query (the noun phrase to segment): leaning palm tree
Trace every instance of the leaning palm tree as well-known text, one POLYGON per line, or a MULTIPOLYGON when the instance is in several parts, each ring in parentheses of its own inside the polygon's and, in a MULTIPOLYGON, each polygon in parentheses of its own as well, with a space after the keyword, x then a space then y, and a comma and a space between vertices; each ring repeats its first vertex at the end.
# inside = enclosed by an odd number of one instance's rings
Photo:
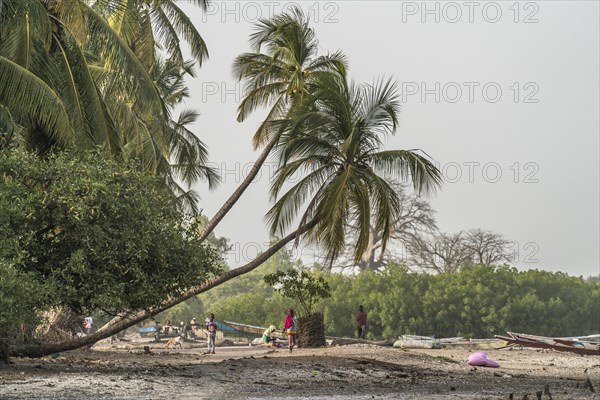
POLYGON ((306 237, 324 248, 327 260, 332 263, 345 248, 347 227, 352 226, 351 234, 356 237, 355 261, 359 261, 367 248, 371 224, 382 238, 382 253, 401 211, 401 205, 397 194, 385 177, 412 181, 416 192, 433 192, 441 183, 440 172, 428 157, 413 150, 382 150, 384 136, 396 133, 399 101, 395 84, 391 80, 375 82, 371 85, 349 86, 344 76, 330 74, 320 76, 312 91, 290 115, 279 123, 285 145, 277 148, 282 166, 278 170, 270 192, 275 203, 267 215, 271 225, 271 233, 277 235, 287 232, 292 225, 304 226, 311 221, 317 221, 306 233, 306 237), (291 177, 306 175, 282 194, 291 177))
POLYGON ((299 7, 293 7, 289 13, 277 15, 270 19, 261 19, 257 25, 256 30, 250 37, 250 42, 253 52, 243 54, 237 57, 233 65, 233 75, 243 83, 245 96, 238 108, 238 122, 243 122, 249 114, 262 107, 270 107, 266 117, 253 136, 254 149, 264 148, 244 180, 208 223, 203 231, 202 238, 207 237, 236 202, 254 179, 280 137, 272 126, 272 121, 285 117, 310 91, 311 85, 320 74, 336 74, 345 75, 346 67, 346 58, 340 51, 324 56, 318 56, 318 44, 314 30, 308 25, 308 19, 299 7))

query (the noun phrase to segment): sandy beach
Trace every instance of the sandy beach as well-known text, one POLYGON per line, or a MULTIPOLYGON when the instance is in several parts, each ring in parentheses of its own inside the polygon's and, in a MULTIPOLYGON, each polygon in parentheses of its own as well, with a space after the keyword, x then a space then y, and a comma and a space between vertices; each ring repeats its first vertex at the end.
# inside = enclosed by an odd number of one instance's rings
POLYGON ((203 355, 204 348, 165 349, 163 344, 151 344, 150 355, 139 349, 78 350, 40 359, 12 359, 13 364, 0 367, 0 399, 222 399, 463 399, 600 399, 600 359, 596 357, 528 349, 488 350, 488 357, 500 362, 500 368, 471 367, 465 362, 472 349, 407 350, 361 344, 315 349, 297 349, 291 354, 285 349, 234 346, 217 348, 215 355, 203 355))

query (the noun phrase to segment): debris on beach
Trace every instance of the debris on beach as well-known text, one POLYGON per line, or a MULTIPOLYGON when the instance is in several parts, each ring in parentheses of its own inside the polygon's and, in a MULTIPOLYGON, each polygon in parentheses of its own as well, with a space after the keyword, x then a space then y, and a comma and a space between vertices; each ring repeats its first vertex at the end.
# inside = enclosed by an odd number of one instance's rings
POLYGON ((496 349, 506 346, 503 342, 497 339, 475 339, 459 337, 443 338, 436 338, 427 336, 409 335, 401 335, 393 345, 396 348, 421 348, 430 349, 453 348, 487 349, 496 349))
POLYGON ((562 337, 556 338, 511 332, 507 332, 508 336, 504 336, 496 335, 495 337, 508 343, 514 346, 548 349, 553 349, 559 351, 564 351, 587 355, 600 355, 600 335, 594 335, 578 337, 562 337))
POLYGON ((414 348, 437 349, 442 348, 443 346, 440 341, 434 338, 425 336, 411 335, 401 335, 398 339, 393 345, 394 348, 414 348))

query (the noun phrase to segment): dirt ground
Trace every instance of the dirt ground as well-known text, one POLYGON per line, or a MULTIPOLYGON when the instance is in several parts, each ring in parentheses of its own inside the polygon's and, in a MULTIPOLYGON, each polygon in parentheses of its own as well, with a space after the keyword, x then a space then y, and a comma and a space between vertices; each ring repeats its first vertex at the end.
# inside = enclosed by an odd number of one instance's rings
POLYGON ((0 399, 225 399, 447 399, 579 399, 600 399, 600 358, 559 352, 522 349, 488 351, 488 357, 500 362, 500 368, 469 367, 465 359, 474 350, 462 349, 426 350, 422 349, 406 350, 360 344, 319 349, 296 349, 290 354, 288 350, 262 347, 219 347, 215 355, 203 355, 204 348, 164 349, 164 345, 153 344, 149 355, 140 350, 79 350, 41 359, 13 359, 13 364, 0 367, 0 399), (542 394, 546 385, 550 394, 542 394))

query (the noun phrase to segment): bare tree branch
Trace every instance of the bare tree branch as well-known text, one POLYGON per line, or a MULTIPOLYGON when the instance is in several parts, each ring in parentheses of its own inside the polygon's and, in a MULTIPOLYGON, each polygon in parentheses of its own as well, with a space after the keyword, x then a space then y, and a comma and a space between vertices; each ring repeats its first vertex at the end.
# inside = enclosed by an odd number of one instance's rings
POLYGON ((509 247, 510 243, 499 234, 489 231, 484 231, 480 229, 473 229, 467 232, 462 231, 455 234, 439 233, 429 236, 414 237, 416 238, 409 242, 408 250, 410 254, 409 259, 410 264, 413 268, 440 273, 455 273, 462 265, 471 264, 479 264, 490 265, 502 262, 508 262, 512 259, 509 247))
POLYGON ((408 244, 429 233, 437 231, 437 227, 434 216, 435 212, 427 201, 416 195, 409 193, 407 186, 394 181, 389 184, 396 189, 401 205, 401 212, 395 224, 389 241, 385 253, 381 253, 382 239, 373 225, 370 228, 369 243, 359 263, 354 262, 353 255, 356 244, 356 238, 349 238, 346 250, 332 267, 344 269, 357 268, 361 270, 375 270, 384 268, 389 259, 404 259, 406 249, 408 244))

